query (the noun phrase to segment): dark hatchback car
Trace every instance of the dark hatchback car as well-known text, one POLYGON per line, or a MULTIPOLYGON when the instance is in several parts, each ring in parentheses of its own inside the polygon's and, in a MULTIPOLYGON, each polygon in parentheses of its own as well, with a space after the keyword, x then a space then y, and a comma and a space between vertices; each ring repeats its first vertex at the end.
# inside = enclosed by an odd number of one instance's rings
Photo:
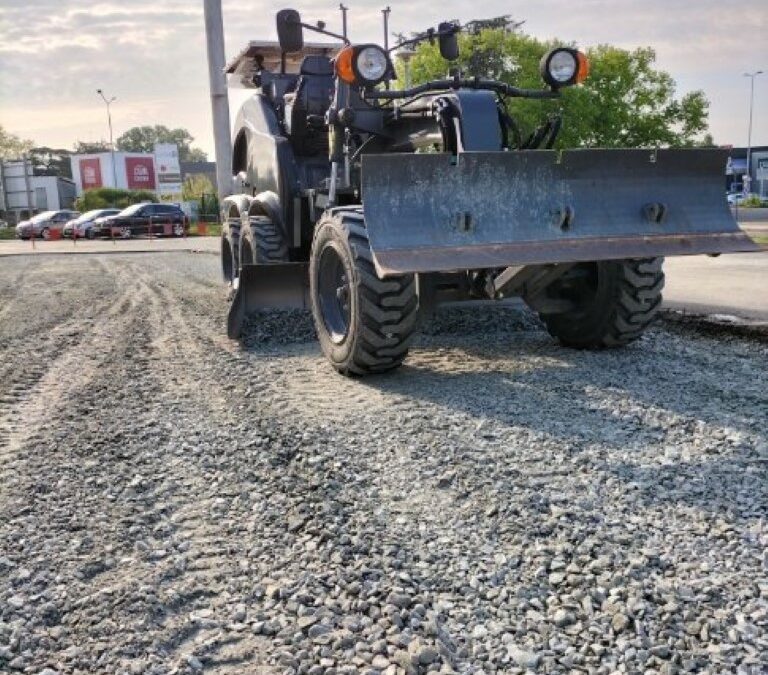
POLYGON ((94 224, 94 228, 96 236, 112 236, 114 231, 114 237, 129 238, 133 236, 151 234, 155 235, 182 236, 189 230, 189 220, 180 207, 172 204, 142 203, 129 206, 116 215, 98 219, 94 224))

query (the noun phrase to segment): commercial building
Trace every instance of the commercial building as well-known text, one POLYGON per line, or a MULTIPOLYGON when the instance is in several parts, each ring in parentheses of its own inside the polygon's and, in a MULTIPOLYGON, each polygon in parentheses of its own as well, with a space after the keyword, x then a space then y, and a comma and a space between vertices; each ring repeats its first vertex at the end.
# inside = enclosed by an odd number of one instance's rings
POLYGON ((750 150, 750 167, 747 167, 747 148, 730 148, 729 157, 726 169, 726 187, 729 192, 742 192, 745 186, 745 182, 749 182, 749 191, 768 199, 768 146, 753 146, 750 150), (744 181, 748 175, 750 180, 744 181))
POLYGON ((179 165, 178 150, 176 144, 156 144, 154 153, 109 152, 75 155, 71 156, 71 168, 78 195, 89 189, 108 187, 133 190, 145 190, 156 192, 160 197, 179 198, 181 191, 181 170, 179 165))
POLYGON ((34 176, 31 162, 24 160, 18 161, 0 161, 0 219, 14 224, 42 211, 72 208, 76 195, 75 181, 59 176, 34 176))

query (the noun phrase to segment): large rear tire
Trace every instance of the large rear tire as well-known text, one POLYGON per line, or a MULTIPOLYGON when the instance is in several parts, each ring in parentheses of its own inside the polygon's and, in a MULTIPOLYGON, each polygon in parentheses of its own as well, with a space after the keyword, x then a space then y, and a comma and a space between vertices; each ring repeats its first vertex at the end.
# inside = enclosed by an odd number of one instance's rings
POLYGON ((603 261, 577 264, 545 291, 548 297, 571 305, 568 309, 554 313, 539 312, 550 334, 566 346, 585 349, 599 349, 626 345, 639 337, 656 318, 662 303, 662 290, 664 285, 663 258, 603 261))
POLYGON ((361 208, 335 209, 324 214, 315 229, 310 260, 310 296, 315 325, 323 352, 339 372, 346 375, 361 375, 385 372, 397 368, 404 360, 416 331, 419 310, 415 276, 403 275, 380 280, 376 273, 361 208))

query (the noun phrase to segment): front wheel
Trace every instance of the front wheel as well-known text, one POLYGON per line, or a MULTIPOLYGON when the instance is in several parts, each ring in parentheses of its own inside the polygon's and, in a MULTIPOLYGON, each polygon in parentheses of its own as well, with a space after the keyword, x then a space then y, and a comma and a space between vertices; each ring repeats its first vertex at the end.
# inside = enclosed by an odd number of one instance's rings
POLYGON ((598 349, 625 345, 638 338, 655 319, 661 307, 664 282, 663 258, 602 261, 577 264, 545 290, 547 299, 559 304, 562 309, 555 311, 540 311, 540 316, 550 333, 566 346, 585 349, 598 349))
POLYGON ((360 375, 384 372, 398 367, 405 358, 417 328, 418 300, 414 275, 403 275, 381 279, 377 277, 361 209, 354 208, 325 213, 316 227, 310 259, 310 291, 313 316, 322 350, 337 370, 346 375, 360 375))

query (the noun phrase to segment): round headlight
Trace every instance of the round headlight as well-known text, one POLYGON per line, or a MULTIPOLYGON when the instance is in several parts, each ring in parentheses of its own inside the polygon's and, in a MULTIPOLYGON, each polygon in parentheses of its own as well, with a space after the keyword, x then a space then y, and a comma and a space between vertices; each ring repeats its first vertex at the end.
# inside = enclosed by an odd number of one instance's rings
POLYGON ((577 63, 573 54, 565 51, 559 51, 554 53, 548 65, 548 69, 551 76, 556 82, 565 83, 572 79, 576 71, 577 63))
POLYGON ((369 83, 377 83, 385 77, 389 65, 387 56, 383 49, 377 46, 365 46, 359 50, 355 60, 355 64, 357 73, 361 79, 369 83))
POLYGON ((545 54, 540 63, 540 70, 542 77, 551 87, 556 88, 572 85, 582 81, 586 76, 588 67, 585 56, 573 48, 557 48, 545 54))

